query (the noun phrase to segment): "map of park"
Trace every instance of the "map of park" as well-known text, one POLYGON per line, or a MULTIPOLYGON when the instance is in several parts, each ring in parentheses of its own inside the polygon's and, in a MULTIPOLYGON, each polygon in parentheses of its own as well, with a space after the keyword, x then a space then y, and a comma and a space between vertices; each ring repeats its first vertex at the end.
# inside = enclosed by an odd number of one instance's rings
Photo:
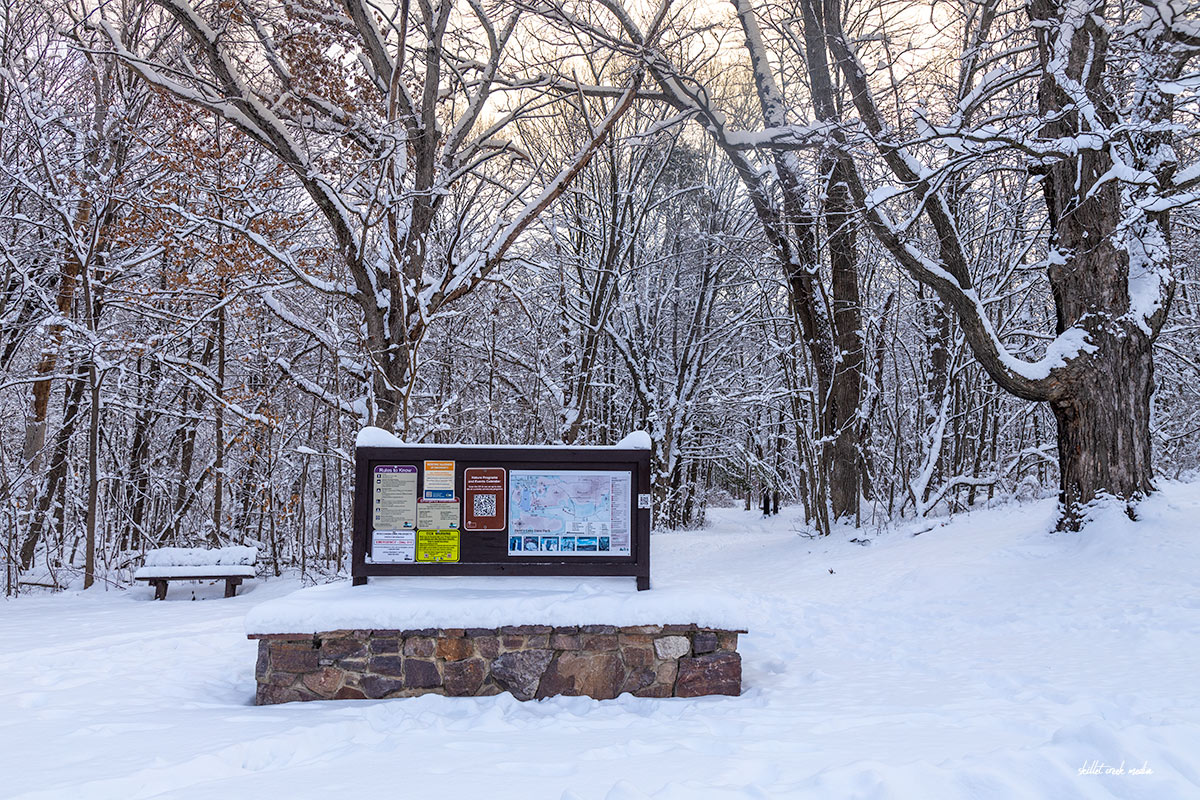
POLYGON ((586 554, 612 552, 627 553, 630 486, 630 475, 623 472, 540 472, 512 470, 510 481, 510 553, 553 552, 586 554))

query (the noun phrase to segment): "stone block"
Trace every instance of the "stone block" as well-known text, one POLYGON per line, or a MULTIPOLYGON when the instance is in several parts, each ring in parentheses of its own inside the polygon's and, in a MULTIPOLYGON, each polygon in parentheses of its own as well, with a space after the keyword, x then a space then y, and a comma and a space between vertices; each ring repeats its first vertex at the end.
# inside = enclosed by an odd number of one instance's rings
POLYGON ((443 667, 443 685, 448 696, 471 696, 477 693, 483 681, 486 671, 485 662, 481 659, 474 658, 470 659, 450 662, 443 667))
POLYGON ((340 638, 322 638, 319 650, 320 659, 328 661, 338 661, 349 658, 361 658, 367 651, 367 646, 364 640, 360 639, 338 637, 340 638))
POLYGON ((554 629, 550 626, 538 625, 521 625, 517 626, 502 626, 498 631, 503 635, 521 635, 542 634, 549 635, 554 629))
POLYGON ((258 647, 255 674, 256 680, 260 681, 264 679, 268 673, 270 657, 270 643, 266 640, 259 640, 258 647))
POLYGON ((541 698, 556 695, 584 695, 598 699, 611 699, 618 696, 625 678, 624 666, 615 652, 590 653, 578 652, 567 652, 556 657, 546 670, 541 680, 536 697, 541 698))
POLYGON ((653 650, 649 647, 624 647, 621 651, 622 658, 627 667, 631 668, 648 667, 654 666, 655 658, 653 650))
POLYGON ((303 692, 290 686, 276 686, 265 684, 258 684, 255 701, 257 705, 268 705, 310 699, 303 692))
POLYGON ((718 638, 716 632, 708 630, 701 630, 693 634, 692 641, 693 652, 698 655, 709 653, 718 649, 718 638))
POLYGON ((430 658, 434 656, 435 650, 435 639, 427 637, 413 637, 405 639, 403 648, 405 656, 414 656, 422 658, 430 658))
POLYGON ((399 654, 400 650, 400 639, 393 637, 384 637, 378 638, 372 637, 369 641, 369 653, 372 655, 392 655, 399 654))
POLYGON ((465 636, 465 629, 459 629, 452 628, 448 629, 444 629, 439 633, 439 638, 459 638, 465 636))
POLYGON ((672 624, 668 625, 663 625, 661 630, 665 633, 688 633, 696 630, 697 626, 694 624, 672 624))
POLYGON ((656 673, 652 669, 645 667, 641 667, 629 671, 621 688, 621 693, 636 693, 640 690, 652 685, 656 679, 656 673))
POLYGON ((692 647, 686 636, 664 636, 655 640, 654 648, 658 658, 666 660, 673 660, 689 654, 692 647))
POLYGON ((378 699, 403 689, 405 683, 398 677, 388 677, 377 675, 364 675, 359 678, 359 687, 366 698, 378 699))
POLYGON ((364 673, 368 671, 368 661, 364 659, 341 659, 336 661, 336 665, 348 673, 364 673))
POLYGON ((650 625, 648 626, 627 626, 619 628, 619 633, 623 634, 640 635, 652 635, 661 633, 661 627, 650 625))
POLYGON ((331 698, 337 693, 343 682, 344 675, 343 671, 332 667, 327 667, 316 672, 310 673, 303 677, 303 683, 312 692, 324 698, 331 698))
POLYGON ((579 628, 580 633, 587 634, 615 634, 618 630, 615 626, 607 625, 586 625, 579 628))
POLYGON ((499 686, 510 691, 517 699, 526 700, 533 698, 537 690, 541 678, 553 656, 553 652, 546 649, 539 649, 505 653, 501 655, 492 663, 491 674, 499 686))
POLYGON ((572 635, 576 634, 580 631, 577 626, 556 626, 551 633, 554 635, 572 635))
POLYGON ((437 640, 436 651, 437 657, 447 661, 459 661, 470 657, 474 652, 474 647, 471 639, 460 638, 443 638, 437 640))
POLYGON ((618 649, 618 636, 615 634, 595 634, 581 636, 581 649, 588 651, 596 651, 600 652, 614 650, 618 649))
POLYGON ((296 682, 298 676, 294 673, 286 672, 270 669, 262 679, 257 682, 278 686, 289 686, 296 682))
POLYGON ((426 628, 428 629, 411 629, 400 631, 398 635, 402 638, 409 639, 407 638, 418 637, 432 638, 438 636, 439 632, 438 629, 426 628))
POLYGON ((679 671, 675 686, 675 695, 682 697, 693 697, 718 694, 735 696, 740 695, 741 683, 741 660, 739 654, 722 651, 690 658, 682 658, 679 662, 679 671))
POLYGON ((366 695, 361 689, 350 686, 342 686, 331 699, 341 700, 346 699, 366 699, 366 695))
POLYGON ((406 658, 404 664, 404 682, 405 688, 431 688, 441 685, 441 676, 435 663, 431 661, 426 661, 413 658, 406 658))
POLYGON ((502 649, 506 651, 517 651, 525 649, 526 645, 526 637, 522 635, 510 635, 503 635, 500 639, 502 649))
POLYGON ((480 637, 490 637, 496 635, 496 629, 486 628, 468 628, 464 630, 465 636, 473 638, 480 637))
POLYGON ((556 633, 550 636, 549 645, 550 649, 562 651, 578 650, 580 646, 580 637, 574 634, 556 633))
POLYGON ((633 692, 636 697, 651 698, 667 698, 672 696, 673 692, 673 687, 668 684, 660 684, 656 683, 633 692))
POLYGON ((382 675, 394 677, 399 677, 402 672, 404 659, 398 655, 373 656, 368 663, 368 667, 371 672, 382 675))
POLYGON ((314 649, 311 641, 305 642, 288 642, 272 641, 270 645, 270 670, 298 673, 312 672, 318 668, 318 650, 314 649))
POLYGON ((718 649, 725 651, 736 651, 738 640, 738 634, 735 632, 720 631, 717 633, 718 639, 718 649))
POLYGON ((621 632, 618 637, 620 647, 624 648, 628 646, 643 647, 651 647, 654 639, 653 635, 627 633, 621 632))
POLYGON ((480 657, 490 660, 495 658, 499 655, 500 647, 500 642, 499 638, 493 635, 484 635, 472 639, 476 651, 480 657))

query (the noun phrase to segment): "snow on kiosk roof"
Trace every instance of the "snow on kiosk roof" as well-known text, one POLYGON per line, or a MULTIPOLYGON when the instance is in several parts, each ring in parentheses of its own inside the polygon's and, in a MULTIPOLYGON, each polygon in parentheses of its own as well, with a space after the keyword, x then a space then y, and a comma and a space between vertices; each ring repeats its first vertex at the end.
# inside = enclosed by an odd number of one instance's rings
POLYGON ((649 589, 650 477, 650 436, 637 431, 613 446, 518 446, 409 444, 378 428, 367 427, 357 436, 352 563, 353 584, 359 586, 375 576, 487 575, 556 576, 627 576, 636 578, 638 589, 649 589))

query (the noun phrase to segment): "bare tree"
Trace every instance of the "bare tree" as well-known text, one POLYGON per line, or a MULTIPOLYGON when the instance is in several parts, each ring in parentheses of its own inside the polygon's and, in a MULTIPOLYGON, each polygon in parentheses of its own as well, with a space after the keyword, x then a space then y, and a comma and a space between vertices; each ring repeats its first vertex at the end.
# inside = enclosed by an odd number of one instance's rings
POLYGON ((521 145, 506 134, 515 119, 542 112, 559 100, 526 75, 515 40, 524 21, 521 9, 471 2, 463 9, 453 0, 403 2, 387 11, 363 0, 280 3, 155 0, 166 15, 156 20, 157 38, 137 48, 102 6, 88 24, 149 85, 222 117, 284 164, 320 214, 342 269, 328 277, 288 248, 237 227, 276 259, 307 289, 351 301, 361 312, 368 377, 366 396, 358 400, 318 396, 385 428, 405 429, 417 350, 432 317, 488 278, 529 224, 563 191, 632 103, 641 79, 638 69, 568 165, 531 165, 521 145))

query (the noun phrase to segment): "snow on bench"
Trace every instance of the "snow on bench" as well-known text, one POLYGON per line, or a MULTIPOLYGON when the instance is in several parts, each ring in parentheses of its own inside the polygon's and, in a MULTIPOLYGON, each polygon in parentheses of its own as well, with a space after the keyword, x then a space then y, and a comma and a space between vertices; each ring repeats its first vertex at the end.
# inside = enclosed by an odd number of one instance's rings
POLYGON ((231 546, 216 549, 170 547, 149 551, 145 557, 145 565, 136 571, 133 579, 147 582, 155 586, 155 599, 165 599, 168 582, 172 580, 226 580, 225 598, 235 596, 237 586, 246 578, 254 578, 257 548, 248 546, 231 546))

